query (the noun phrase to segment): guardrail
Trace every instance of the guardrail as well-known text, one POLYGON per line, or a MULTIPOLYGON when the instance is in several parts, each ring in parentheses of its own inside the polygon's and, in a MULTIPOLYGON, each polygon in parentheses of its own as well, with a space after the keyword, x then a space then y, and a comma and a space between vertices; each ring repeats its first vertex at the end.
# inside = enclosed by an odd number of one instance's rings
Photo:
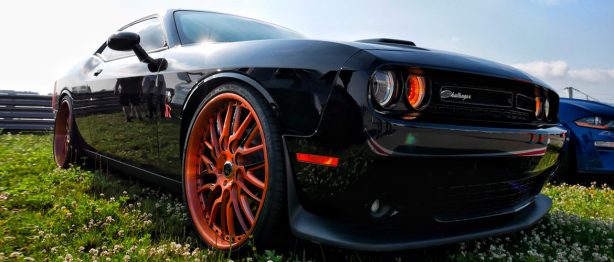
POLYGON ((54 117, 51 105, 52 97, 48 95, 40 95, 36 93, 12 91, 6 91, 0 90, 0 129, 9 130, 52 130, 54 122, 54 117))

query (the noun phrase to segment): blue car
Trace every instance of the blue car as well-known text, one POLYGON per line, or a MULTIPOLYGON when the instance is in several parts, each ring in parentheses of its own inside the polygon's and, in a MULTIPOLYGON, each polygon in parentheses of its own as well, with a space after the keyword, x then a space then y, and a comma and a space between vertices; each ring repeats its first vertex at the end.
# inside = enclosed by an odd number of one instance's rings
POLYGON ((569 131, 569 142, 563 158, 562 172, 566 174, 575 173, 608 174, 614 174, 614 107, 603 103, 583 100, 561 98, 559 116, 561 124, 569 131))

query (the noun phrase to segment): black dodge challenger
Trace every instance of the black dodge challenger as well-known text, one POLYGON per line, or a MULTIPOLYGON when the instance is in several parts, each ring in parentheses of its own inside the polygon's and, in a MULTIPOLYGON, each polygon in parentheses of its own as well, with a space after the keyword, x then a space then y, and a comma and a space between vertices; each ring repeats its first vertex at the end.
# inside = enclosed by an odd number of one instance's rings
POLYGON ((211 248, 240 251, 252 237, 257 245, 274 245, 291 235, 317 243, 360 250, 380 251, 419 248, 491 236, 519 230, 534 224, 548 212, 552 201, 539 192, 558 166, 559 154, 567 133, 556 126, 559 96, 541 81, 511 67, 472 57, 419 47, 412 42, 392 39, 372 39, 350 42, 309 40, 286 28, 251 19, 219 13, 187 10, 171 10, 134 21, 113 34, 91 55, 55 83, 53 107, 55 111, 54 156, 58 166, 65 167, 86 155, 123 172, 182 191, 196 232, 211 248))

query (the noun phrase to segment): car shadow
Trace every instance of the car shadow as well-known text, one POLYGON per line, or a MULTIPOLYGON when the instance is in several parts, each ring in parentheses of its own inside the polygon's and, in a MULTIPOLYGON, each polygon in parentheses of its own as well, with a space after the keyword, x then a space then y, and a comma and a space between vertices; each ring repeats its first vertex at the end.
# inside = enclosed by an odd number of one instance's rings
POLYGON ((578 185, 588 187, 595 184, 599 185, 604 184, 608 185, 610 187, 614 187, 614 174, 598 174, 584 173, 570 172, 568 173, 558 174, 552 179, 551 179, 550 183, 556 185, 566 184, 571 185, 578 185))

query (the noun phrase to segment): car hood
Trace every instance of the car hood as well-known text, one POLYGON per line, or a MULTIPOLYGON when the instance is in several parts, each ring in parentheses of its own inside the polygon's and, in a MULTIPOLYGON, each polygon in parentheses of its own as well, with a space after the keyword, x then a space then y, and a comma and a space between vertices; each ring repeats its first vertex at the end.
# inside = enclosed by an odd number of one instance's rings
POLYGON ((426 68, 452 71, 482 75, 494 77, 503 78, 533 83, 545 87, 550 87, 546 83, 524 72, 513 67, 484 59, 456 53, 438 50, 416 47, 408 45, 388 44, 379 44, 359 42, 342 42, 345 44, 359 48, 371 53, 376 56, 391 63, 395 63, 404 64, 426 68))
POLYGON ((593 114, 597 115, 602 116, 614 117, 614 107, 609 105, 597 102, 584 100, 575 99, 571 99, 561 98, 560 101, 561 106, 567 105, 576 107, 587 111, 587 114, 593 114))

